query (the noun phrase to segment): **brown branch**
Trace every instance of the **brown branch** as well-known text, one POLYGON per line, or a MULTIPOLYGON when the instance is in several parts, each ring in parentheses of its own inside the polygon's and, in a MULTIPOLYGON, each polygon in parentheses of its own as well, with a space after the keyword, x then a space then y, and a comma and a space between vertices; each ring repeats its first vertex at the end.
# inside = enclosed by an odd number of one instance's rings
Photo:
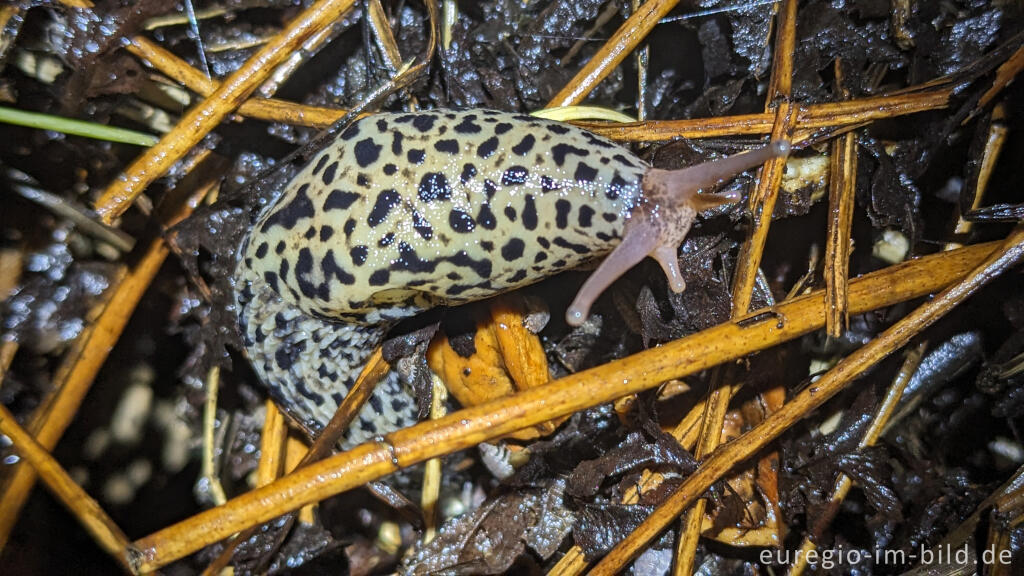
MULTIPOLYGON (((798 106, 795 113, 794 129, 811 131, 860 123, 948 107, 951 91, 948 87, 943 86, 919 92, 905 94, 876 96, 835 103, 810 104, 798 106)), ((775 113, 766 113, 680 120, 668 120, 614 124, 594 122, 579 122, 575 124, 587 130, 617 141, 650 142, 670 140, 678 138, 706 138, 717 137, 762 136, 770 133, 774 123, 775 113)))
MULTIPOLYGON (((232 499, 224 505, 199 514, 134 542, 133 566, 140 572, 149 572, 245 528, 308 504, 359 486, 432 457, 452 453, 513 432, 662 384, 776 345, 820 328, 824 323, 824 293, 818 291, 783 304, 628 357, 498 400, 388 434, 381 443, 367 443, 310 465, 271 484, 232 499)), ((996 249, 999 243, 988 243, 905 262, 859 278, 850 283, 850 311, 856 314, 928 294, 955 282, 996 249)))
MULTIPOLYGON (((632 560, 635 554, 667 527, 669 523, 737 464, 754 455, 798 421, 808 415, 854 381, 866 370, 905 344, 991 280, 1024 258, 1024 226, 1016 228, 1003 244, 962 280, 946 289, 932 300, 922 305, 861 348, 838 363, 835 367, 797 395, 755 428, 718 449, 664 502, 641 525, 614 548, 590 573, 597 575, 618 573, 632 560)), ((851 297, 856 288, 851 282, 851 297)))
POLYGON ((14 416, 0 403, 0 433, 8 437, 13 448, 24 460, 20 465, 34 469, 40 476, 48 489, 72 514, 105 552, 113 557, 126 571, 130 570, 125 553, 129 544, 128 538, 105 512, 100 505, 81 488, 49 453, 47 449, 34 440, 31 435, 19 426, 14 416))
POLYGON ((679 0, 649 0, 640 6, 638 10, 625 21, 613 35, 581 69, 565 87, 550 100, 547 108, 578 104, 613 70, 617 67, 650 32, 658 22, 672 10, 679 0))
POLYGON ((856 135, 852 132, 848 132, 832 142, 830 155, 829 186, 829 216, 824 266, 826 287, 827 315, 826 329, 829 335, 838 338, 848 326, 847 295, 848 270, 851 245, 857 163, 857 146, 856 135))
POLYGON ((118 177, 105 190, 95 204, 95 209, 105 223, 109 224, 124 212, 149 184, 164 174, 193 147, 197 144, 229 114, 239 107, 258 86, 273 73, 274 67, 283 62, 311 36, 321 29, 329 25, 352 7, 354 0, 319 0, 300 14, 224 81, 209 97, 192 107, 176 126, 155 145, 144 152, 118 177))
MULTIPOLYGON (((253 97, 244 101, 238 108, 237 113, 247 117, 266 121, 321 128, 326 128, 344 116, 348 112, 343 109, 310 106, 272 98, 257 98, 253 97)), ((201 72, 149 39, 142 36, 136 36, 125 48, 130 52, 143 60, 157 70, 201 96, 210 97, 221 85, 218 81, 209 79, 201 72)))
MULTIPOLYGON (((732 318, 743 317, 749 309, 786 162, 786 157, 776 157, 765 163, 755 189, 750 198, 752 220, 746 240, 740 250, 732 288, 732 318)), ((796 38, 796 0, 786 0, 778 14, 778 36, 776 40, 769 95, 765 107, 766 112, 774 111, 775 119, 770 140, 791 140, 793 117, 793 108, 791 102, 793 55, 796 38)), ((738 370, 728 367, 715 370, 702 421, 694 456, 699 460, 704 459, 720 445, 723 426, 733 394, 740 388, 738 370)), ((701 498, 685 514, 677 543, 673 572, 677 576, 688 576, 694 572, 696 553, 708 500, 701 498)))
MULTIPOLYGON (((54 378, 54 391, 42 404, 34 415, 28 428, 38 443, 48 450, 52 450, 74 417, 81 403, 110 352, 118 340, 139 301, 170 252, 161 236, 155 236, 145 248, 139 251, 141 255, 134 268, 112 282, 110 298, 95 321, 79 338, 74 348, 65 357, 54 378)), ((5 544, 36 479, 35 471, 30 466, 17 466, 0 490, 0 549, 5 544)), ((196 187, 187 185, 179 186, 182 192, 193 191, 189 197, 171 199, 172 208, 158 219, 161 227, 169 227, 187 217, 198 202, 215 184, 215 179, 196 187)))

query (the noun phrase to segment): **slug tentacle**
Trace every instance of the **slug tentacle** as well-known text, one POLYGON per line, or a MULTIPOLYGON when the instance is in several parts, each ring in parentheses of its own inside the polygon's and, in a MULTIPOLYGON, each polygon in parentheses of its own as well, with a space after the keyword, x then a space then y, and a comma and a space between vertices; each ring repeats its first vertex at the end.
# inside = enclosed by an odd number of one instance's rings
POLYGON ((576 327, 585 320, 594 301, 610 284, 645 257, 650 256, 659 262, 673 291, 679 293, 686 288, 679 268, 677 253, 698 212, 724 204, 739 202, 740 196, 735 193, 700 193, 746 170, 761 164, 774 157, 787 155, 791 149, 788 141, 776 141, 757 150, 678 170, 648 169, 642 179, 643 198, 632 211, 623 231, 623 240, 601 264, 584 284, 565 314, 567 323, 576 327))

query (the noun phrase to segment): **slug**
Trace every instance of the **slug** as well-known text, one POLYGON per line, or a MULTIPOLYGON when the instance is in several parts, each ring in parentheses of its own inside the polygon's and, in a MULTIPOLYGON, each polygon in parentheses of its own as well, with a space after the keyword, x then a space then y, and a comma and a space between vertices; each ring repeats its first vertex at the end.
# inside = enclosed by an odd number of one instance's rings
MULTIPOLYGON (((438 305, 457 305, 514 289, 609 254, 582 287, 566 314, 570 325, 582 323, 597 296, 618 277, 649 254, 660 263, 674 292, 684 290, 676 253, 699 210, 740 200, 737 194, 697 194, 738 173, 789 151, 789 144, 780 140, 755 151, 672 172, 651 167, 624 147, 573 126, 530 116, 485 110, 377 114, 354 122, 313 158, 259 216, 240 247, 235 279, 239 326, 250 362, 284 412, 310 432, 318 432, 331 418, 371 352, 397 321, 438 305)), ((381 382, 348 431, 343 446, 351 446, 415 422, 416 405, 410 392, 393 372, 381 382)))

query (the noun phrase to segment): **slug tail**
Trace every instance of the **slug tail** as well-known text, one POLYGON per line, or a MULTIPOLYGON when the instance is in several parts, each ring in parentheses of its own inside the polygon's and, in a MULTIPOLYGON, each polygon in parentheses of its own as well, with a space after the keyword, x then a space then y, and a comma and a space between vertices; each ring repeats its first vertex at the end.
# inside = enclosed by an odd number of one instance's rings
POLYGON ((760 149, 679 170, 648 169, 642 180, 643 200, 633 210, 624 227, 622 243, 616 247, 584 284, 567 311, 566 322, 576 327, 585 320, 594 301, 612 282, 649 255, 659 262, 673 291, 679 293, 686 289, 678 263, 678 250, 699 212, 718 206, 738 202, 742 197, 737 193, 701 193, 745 171, 776 157, 788 155, 791 143, 785 141, 775 141, 760 149))

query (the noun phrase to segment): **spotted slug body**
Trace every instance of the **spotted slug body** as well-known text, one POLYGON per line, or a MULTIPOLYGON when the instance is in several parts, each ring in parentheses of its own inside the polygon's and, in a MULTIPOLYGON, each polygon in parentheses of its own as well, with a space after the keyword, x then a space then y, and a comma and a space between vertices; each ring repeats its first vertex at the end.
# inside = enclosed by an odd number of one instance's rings
MULTIPOLYGON (((309 431, 318 431, 330 419, 373 349, 395 322, 435 306, 465 303, 528 284, 614 251, 585 285, 569 313, 569 322, 579 323, 600 291, 647 254, 661 261, 675 290, 684 288, 676 265, 676 250, 698 210, 736 198, 694 192, 789 149, 784 143, 683 171, 657 171, 619 145, 570 125, 528 116, 487 110, 443 111, 382 114, 355 121, 293 178, 284 191, 257 219, 243 243, 236 272, 236 295, 240 327, 251 363, 279 405, 309 431)), ((414 422, 415 402, 394 373, 381 383, 350 429, 344 444, 352 445, 414 422)))

